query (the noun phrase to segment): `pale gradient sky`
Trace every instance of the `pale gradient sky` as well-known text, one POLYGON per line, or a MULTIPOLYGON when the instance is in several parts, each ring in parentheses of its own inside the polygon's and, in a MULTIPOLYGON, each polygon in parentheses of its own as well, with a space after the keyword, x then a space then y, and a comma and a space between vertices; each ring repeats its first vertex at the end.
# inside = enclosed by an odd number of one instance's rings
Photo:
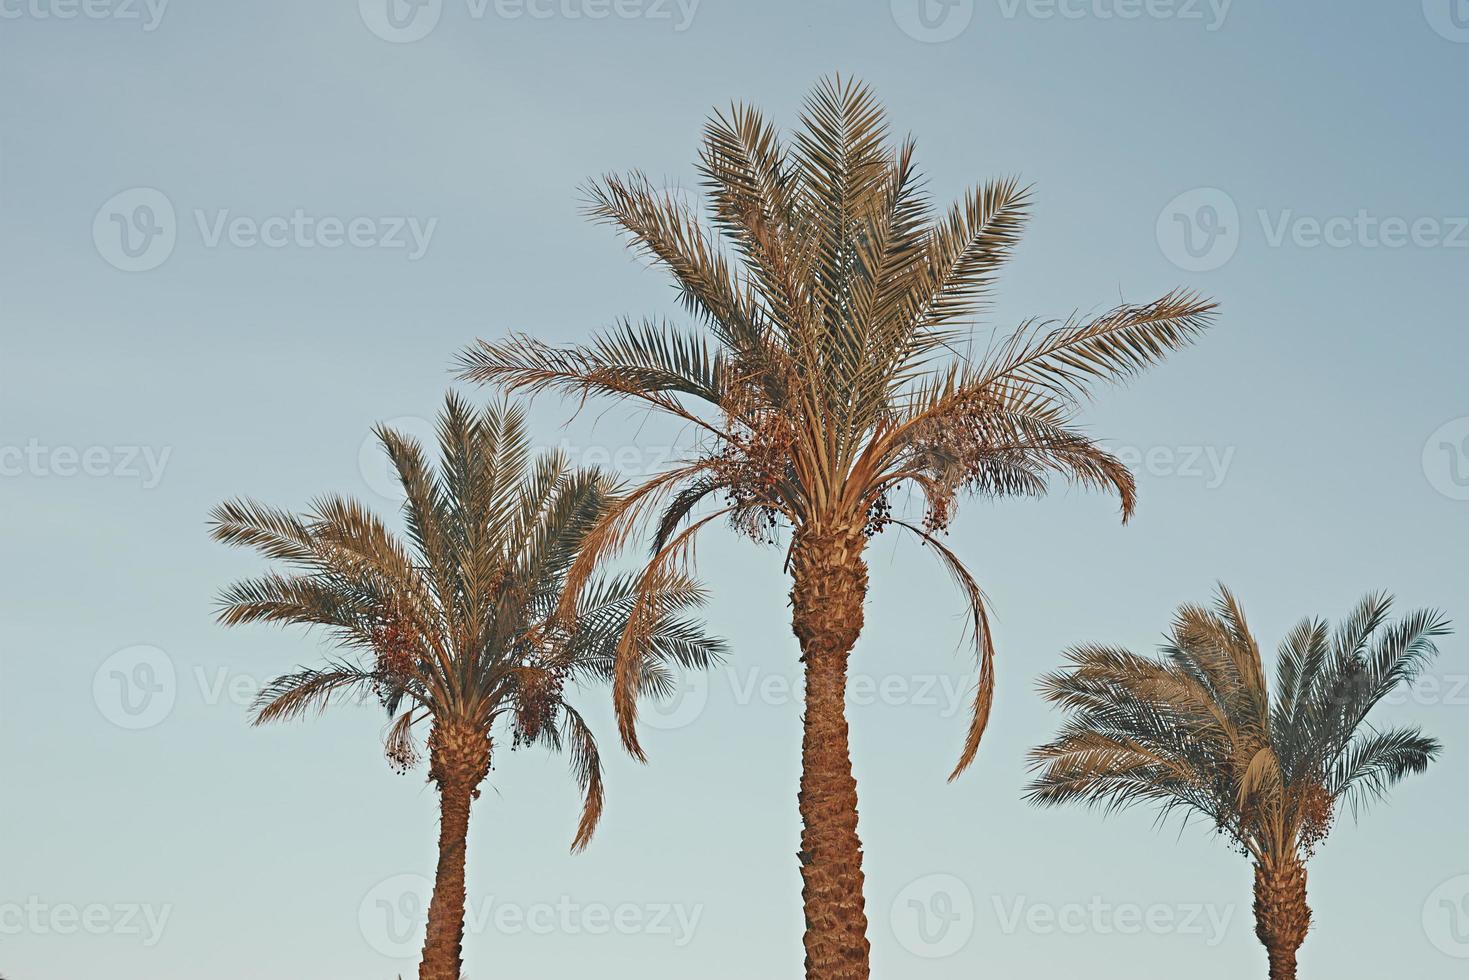
MULTIPOLYGON (((1469 11, 1461 0, 1377 4, 1084 0, 977 0, 845 3, 778 0, 447 0, 389 22, 383 0, 312 2, 0 0, 0 621, 0 972, 12 980, 381 979, 414 972, 390 910, 432 866, 437 813, 421 772, 397 777, 380 758, 378 713, 347 709, 291 728, 249 730, 242 702, 259 682, 323 652, 299 631, 222 630, 211 621, 216 589, 258 565, 207 541, 207 509, 238 493, 293 507, 335 490, 392 508, 364 438, 375 420, 432 417, 463 344, 518 328, 569 342, 623 314, 674 312, 671 291, 578 214, 576 186, 592 174, 631 168, 689 185, 700 124, 712 106, 749 99, 786 125, 817 78, 839 69, 870 81, 918 150, 940 201, 979 179, 1014 173, 1035 184, 1036 215, 980 331, 1195 286, 1223 302, 1220 325, 1202 344, 1095 406, 1090 427, 1141 458, 1139 515, 1123 529, 1112 501, 1062 491, 1044 502, 970 503, 951 535, 995 603, 1002 681, 991 732, 971 773, 945 784, 964 726, 949 693, 971 680, 958 640, 960 601, 921 549, 883 537, 871 549, 873 592, 853 671, 872 681, 851 709, 877 977, 1252 977, 1265 971, 1250 919, 1249 866, 1202 830, 1155 829, 1149 815, 1030 810, 1020 802, 1025 750, 1055 730, 1033 684, 1069 644, 1093 639, 1151 651, 1175 606, 1229 582, 1268 648, 1302 614, 1339 618, 1362 592, 1382 587, 1469 625, 1463 550, 1469 515, 1467 150, 1469 11), (127 250, 114 216, 134 222, 127 250)), ((735 657, 647 739, 652 764, 637 766, 615 747, 604 691, 585 692, 609 758, 608 816, 588 853, 568 855, 578 801, 561 759, 502 753, 471 828, 471 977, 739 978, 800 976, 795 657, 778 558, 719 531, 701 549, 713 627, 731 640, 735 657)), ((1448 745, 1443 761, 1357 825, 1345 820, 1311 869, 1316 925, 1301 954, 1305 977, 1462 977, 1469 953, 1469 649, 1452 637, 1428 686, 1384 715, 1420 723, 1448 745)), ((618 409, 559 429, 565 411, 549 400, 533 412, 541 439, 635 467, 657 459, 665 433, 618 409)))

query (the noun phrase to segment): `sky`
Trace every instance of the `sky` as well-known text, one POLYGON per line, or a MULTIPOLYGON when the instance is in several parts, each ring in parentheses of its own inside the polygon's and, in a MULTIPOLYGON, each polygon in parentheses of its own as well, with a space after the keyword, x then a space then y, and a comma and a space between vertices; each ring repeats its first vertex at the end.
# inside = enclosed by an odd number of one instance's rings
MULTIPOLYGON (((213 619, 217 591, 261 565, 207 539, 208 509, 237 494, 298 508, 322 492, 351 493, 391 516, 397 502, 367 433, 380 420, 421 435, 450 385, 454 352, 516 329, 571 343, 625 315, 678 314, 668 283, 581 215, 578 188, 593 175, 639 168, 668 188, 691 189, 700 127, 712 110, 745 100, 790 127, 812 85, 831 72, 860 76, 886 102, 895 133, 912 133, 935 200, 945 203, 976 182, 1014 174, 1034 187, 1034 216, 975 337, 1036 317, 1064 317, 1193 287, 1221 302, 1219 322, 1200 343, 1087 409, 1086 428, 1136 464, 1141 503, 1126 527, 1113 500, 1060 488, 1044 501, 968 501, 949 535, 992 599, 1000 661, 995 716, 976 765, 950 785, 973 667, 960 644, 962 602, 923 549, 884 535, 870 549, 872 586, 849 699, 875 975, 923 978, 1036 976, 1240 978, 1265 972, 1250 915, 1250 866, 1204 828, 1024 804, 1025 752, 1056 730, 1035 681, 1082 641, 1154 650, 1176 606, 1229 584, 1268 651, 1300 617, 1342 618, 1361 594, 1381 588, 1469 625, 1463 545, 1469 526, 1468 192, 1469 7, 1461 0, 1363 4, 1245 0, 424 0, 256 0, 0 0, 0 973, 13 980, 307 977, 340 980, 412 975, 438 814, 422 770, 399 776, 381 758, 379 713, 352 706, 288 727, 249 728, 247 704, 263 682, 330 651, 301 631, 220 628, 213 619)), ((590 849, 569 854, 579 804, 563 758, 501 751, 470 828, 467 976, 800 977, 797 664, 779 553, 716 530, 699 551, 710 628, 730 640, 731 660, 649 717, 644 766, 617 747, 606 690, 579 691, 608 757, 608 813, 590 849)), ((1303 975, 1351 980, 1462 977, 1469 954, 1469 647, 1456 635, 1425 679, 1382 711, 1382 721, 1419 724, 1446 743, 1444 758, 1357 822, 1345 817, 1310 868, 1315 925, 1301 952, 1303 975)), ((547 398, 531 409, 537 442, 635 476, 668 458, 677 433, 622 408, 581 414, 547 398)))

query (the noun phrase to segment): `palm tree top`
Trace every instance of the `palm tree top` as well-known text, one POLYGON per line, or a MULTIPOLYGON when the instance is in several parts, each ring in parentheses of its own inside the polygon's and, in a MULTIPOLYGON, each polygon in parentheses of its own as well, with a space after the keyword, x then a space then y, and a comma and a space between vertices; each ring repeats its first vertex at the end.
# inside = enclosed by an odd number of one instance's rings
MULTIPOLYGON (((402 770, 414 765, 420 756, 415 730, 422 724, 488 734, 504 725, 512 748, 535 743, 566 752, 586 799, 574 847, 585 846, 602 812, 601 763, 590 728, 569 701, 568 685, 608 679, 638 583, 629 575, 590 576, 573 596, 563 596, 568 571, 585 536, 615 499, 610 478, 593 468, 574 469, 561 452, 532 453, 522 408, 492 403, 479 412, 451 393, 438 420, 438 466, 431 465, 421 444, 384 426, 375 430, 404 490, 402 538, 356 500, 337 496, 320 497, 301 515, 246 500, 227 501, 211 514, 212 536, 228 544, 252 548, 283 569, 238 582, 221 594, 219 619, 227 625, 262 622, 323 627, 344 656, 278 678, 263 689, 255 705, 255 723, 302 718, 346 696, 377 699, 388 712, 387 755, 402 770)), ((723 655, 723 643, 680 614, 701 604, 706 594, 691 578, 667 577, 656 589, 637 692, 654 697, 672 690, 674 669, 706 667, 723 655)))
POLYGON ((1041 692, 1069 715, 1056 739, 1032 751, 1033 780, 1026 797, 1040 806, 1076 802, 1111 811, 1149 802, 1160 807, 1160 819, 1177 810, 1202 814, 1244 851, 1270 868, 1310 856, 1328 834, 1341 808, 1356 814, 1408 775, 1424 771, 1441 750, 1439 742, 1410 727, 1379 729, 1368 722, 1368 714, 1397 687, 1412 683, 1438 652, 1434 639, 1449 634, 1449 623, 1435 610, 1418 610, 1390 624, 1391 596, 1368 594, 1335 630, 1319 618, 1302 620, 1281 642, 1271 690, 1256 641, 1233 594, 1221 586, 1212 609, 1188 604, 1180 607, 1159 658, 1142 657, 1118 648, 1087 644, 1068 650, 1068 668, 1043 677, 1041 692))
MULTIPOLYGON (((972 760, 989 712, 993 654, 982 591, 957 556, 939 540, 963 492, 997 496, 1044 494, 1049 476, 1118 494, 1124 520, 1135 507, 1135 482, 1124 463, 1076 428, 1076 415, 1095 385, 1122 381, 1195 339, 1213 319, 1214 305, 1186 289, 1089 317, 1028 321, 981 353, 963 354, 969 322, 982 313, 1000 269, 1018 242, 1028 213, 1029 191, 1010 177, 975 187, 945 211, 934 208, 915 163, 915 143, 891 138, 885 112, 866 85, 839 77, 821 82, 806 100, 797 132, 785 137, 755 108, 737 104, 709 118, 697 162, 705 194, 702 212, 639 172, 594 180, 587 189, 588 214, 627 235, 633 247, 671 275, 680 304, 697 330, 656 319, 624 320, 584 344, 559 347, 523 334, 478 343, 457 358, 461 377, 518 391, 562 393, 579 405, 592 396, 609 396, 673 416, 698 435, 687 456, 626 495, 590 535, 572 582, 650 522, 656 527, 646 581, 687 568, 694 534, 719 517, 759 541, 784 523, 795 541, 833 535, 848 552, 859 553, 865 538, 891 527, 914 534, 938 557, 965 594, 981 669, 971 726, 955 776, 972 760), (894 510, 906 490, 923 503, 921 517, 894 510)), ((629 673, 616 688, 624 742, 637 753, 629 673)))

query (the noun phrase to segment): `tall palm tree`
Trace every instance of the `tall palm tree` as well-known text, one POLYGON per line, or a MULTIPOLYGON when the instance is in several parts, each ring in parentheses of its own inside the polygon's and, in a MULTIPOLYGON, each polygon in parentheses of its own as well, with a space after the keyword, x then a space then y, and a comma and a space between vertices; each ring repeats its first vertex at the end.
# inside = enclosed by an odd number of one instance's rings
POLYGON ((678 613, 702 603, 702 591, 689 579, 669 576, 650 597, 630 575, 581 577, 575 594, 565 593, 568 570, 589 531, 614 501, 607 478, 593 469, 573 469, 557 451, 532 458, 522 410, 492 405, 479 413, 451 394, 438 420, 439 466, 431 467, 419 443, 386 427, 375 430, 402 483, 404 540, 357 501, 325 496, 300 516, 244 500, 228 502, 212 512, 212 534, 218 541, 254 549, 287 569, 236 583, 222 594, 220 620, 229 625, 260 622, 321 626, 350 655, 278 678, 263 689, 255 706, 255 724, 300 718, 346 697, 375 698, 392 718, 385 740, 388 759, 404 772, 421 758, 416 731, 427 726, 428 775, 440 794, 441 816, 438 863, 420 974, 422 980, 459 980, 465 907, 465 852, 471 804, 489 770, 496 736, 513 749, 537 744, 566 752, 585 799, 572 850, 586 847, 602 814, 604 794, 600 757, 592 731, 568 699, 568 683, 609 679, 630 612, 653 617, 640 635, 641 670, 632 685, 640 695, 671 692, 674 668, 704 668, 720 657, 722 645, 678 613))
POLYGON ((1271 980, 1295 978, 1296 955, 1312 921, 1306 898, 1306 863, 1324 841, 1343 808, 1357 813, 1408 774, 1423 772, 1441 746, 1415 728, 1377 729, 1366 721, 1369 712, 1398 686, 1410 683, 1437 653, 1433 638, 1448 634, 1448 624, 1436 611, 1418 611, 1388 626, 1389 596, 1368 595, 1334 632, 1321 620, 1303 620, 1284 638, 1270 692, 1257 643, 1234 596, 1221 587, 1214 609, 1182 605, 1160 659, 1145 658, 1120 649, 1085 644, 1069 651, 1069 669, 1043 679, 1044 696, 1071 713, 1057 738, 1030 754, 1037 773, 1027 797, 1040 806, 1077 802, 1110 811, 1142 803, 1157 803, 1165 816, 1176 810, 1199 812, 1254 863, 1256 933, 1268 951, 1271 980))
MULTIPOLYGON (((1012 179, 987 183, 937 215, 922 188, 911 141, 890 142, 883 109, 864 86, 838 78, 821 83, 807 100, 799 131, 787 141, 753 108, 738 105, 708 120, 698 165, 708 197, 702 217, 678 192, 660 191, 642 174, 596 180, 589 188, 589 214, 626 234, 635 248, 671 274, 682 306, 700 329, 689 331, 662 321, 624 322, 583 345, 558 348, 524 335, 478 344, 459 358, 463 377, 522 391, 611 396, 666 413, 698 436, 689 457, 644 483, 607 511, 570 576, 574 581, 652 522, 653 549, 640 584, 650 602, 664 576, 688 567, 695 533, 722 516, 754 540, 769 541, 788 526, 793 630, 801 647, 806 686, 799 800, 807 976, 824 980, 864 978, 869 972, 855 782, 849 757, 844 695, 849 654, 861 630, 868 577, 863 554, 869 538, 888 527, 915 533, 957 580, 968 601, 980 670, 972 718, 955 776, 972 761, 991 708, 994 660, 981 591, 958 557, 940 540, 961 491, 995 496, 1044 493, 1050 474, 1119 493, 1124 519, 1133 510, 1134 482, 1125 465, 1073 427, 1078 404, 1094 383, 1124 379, 1192 340, 1207 325, 1213 305, 1183 291, 1088 318, 1028 323, 979 358, 961 354, 961 324, 978 310, 1024 225, 1027 192, 1012 179), (890 508, 892 497, 915 488, 926 512, 912 520, 890 508)), ((620 649, 614 689, 622 741, 639 759, 635 697, 643 616, 636 613, 620 649)))

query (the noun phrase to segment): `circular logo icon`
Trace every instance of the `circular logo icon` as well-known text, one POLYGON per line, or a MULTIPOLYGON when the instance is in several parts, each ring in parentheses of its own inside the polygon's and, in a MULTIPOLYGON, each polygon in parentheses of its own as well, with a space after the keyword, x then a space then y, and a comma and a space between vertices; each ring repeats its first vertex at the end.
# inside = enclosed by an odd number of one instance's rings
POLYGON ((154 188, 136 187, 117 193, 101 206, 94 217, 92 232, 94 244, 100 256, 115 268, 127 272, 141 272, 155 269, 166 261, 173 252, 177 238, 177 223, 173 205, 166 195, 154 188))
POLYGON ((1423 908, 1422 918, 1425 933, 1435 948, 1446 955, 1458 959, 1469 959, 1469 875, 1460 875, 1441 884, 1428 898, 1423 908))
MULTIPOLYGON (((386 500, 400 502, 406 498, 395 467, 375 432, 369 434, 360 445, 358 459, 359 471, 368 487, 375 493, 386 500)), ((417 416, 401 416, 383 422, 384 427, 417 441, 432 458, 432 447, 437 445, 437 430, 433 423, 417 416)))
POLYGON ((1423 0, 1423 10, 1426 19, 1435 32, 1448 40, 1458 43, 1469 43, 1469 0, 1423 0))
POLYGON ((663 697, 648 697, 638 705, 638 721, 656 730, 674 730, 686 727, 702 715, 709 698, 708 671, 679 671, 674 679, 675 687, 670 694, 663 697))
POLYGON ((140 645, 119 650, 104 660, 93 676, 93 695, 95 704, 106 719, 121 728, 132 730, 148 729, 162 722, 172 711, 177 695, 176 671, 173 662, 165 652, 155 647, 140 645))
POLYGON ((891 924, 894 935, 906 950, 916 956, 931 959, 947 957, 959 952, 971 940, 975 927, 975 908, 972 894, 965 882, 955 876, 947 874, 931 874, 915 880, 898 893, 891 908, 891 924))
POLYGON ((1461 417, 1452 420, 1439 427, 1424 444, 1422 455, 1423 472, 1434 489, 1442 495, 1455 500, 1469 500, 1469 417, 1461 417))
POLYGON ((411 43, 426 37, 437 25, 442 14, 442 0, 359 0, 359 12, 364 23, 373 34, 386 41, 394 43, 411 43))
POLYGON ((941 43, 954 39, 964 32, 971 22, 975 11, 975 0, 891 0, 892 16, 899 27, 909 36, 922 43, 941 43))
POLYGON ((400 874, 382 881, 366 894, 359 905, 358 920, 361 935, 375 952, 390 958, 413 958, 422 950, 433 883, 421 874, 400 874))
POLYGON ((1217 188, 1200 188, 1177 195, 1161 212, 1157 220, 1156 234, 1159 247, 1166 258, 1181 269, 1191 272, 1213 271, 1223 266, 1234 256, 1240 241, 1240 218, 1238 208, 1229 194, 1217 188))

